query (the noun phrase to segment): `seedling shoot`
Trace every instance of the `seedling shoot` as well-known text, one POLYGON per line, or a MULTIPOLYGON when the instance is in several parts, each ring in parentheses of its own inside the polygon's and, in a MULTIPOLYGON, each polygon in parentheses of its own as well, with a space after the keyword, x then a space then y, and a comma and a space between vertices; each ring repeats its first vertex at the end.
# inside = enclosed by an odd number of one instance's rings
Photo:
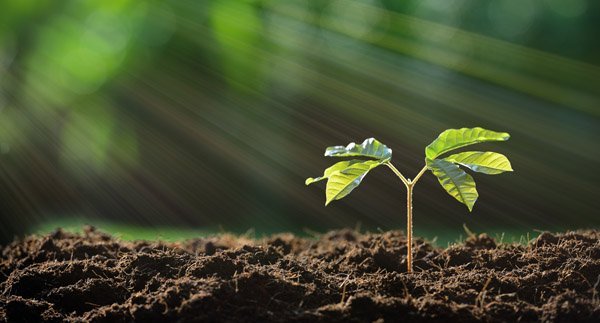
POLYGON ((368 172, 377 167, 384 165, 391 169, 400 179, 407 189, 406 201, 407 207, 407 271, 412 273, 412 203, 414 186, 428 169, 433 173, 447 193, 463 204, 471 211, 478 197, 475 182, 472 177, 463 170, 461 166, 472 171, 492 175, 513 171, 510 162, 504 155, 494 152, 471 151, 461 152, 447 156, 447 153, 456 149, 483 142, 500 141, 507 141, 510 137, 509 133, 492 131, 477 127, 473 128, 449 129, 443 132, 430 144, 425 149, 425 164, 418 174, 412 179, 406 177, 391 163, 392 155, 392 150, 374 138, 365 139, 361 144, 351 143, 346 146, 333 146, 326 149, 325 156, 332 157, 348 157, 361 158, 341 161, 326 169, 321 177, 307 179, 304 184, 308 185, 327 179, 325 205, 346 196, 359 185, 368 172))

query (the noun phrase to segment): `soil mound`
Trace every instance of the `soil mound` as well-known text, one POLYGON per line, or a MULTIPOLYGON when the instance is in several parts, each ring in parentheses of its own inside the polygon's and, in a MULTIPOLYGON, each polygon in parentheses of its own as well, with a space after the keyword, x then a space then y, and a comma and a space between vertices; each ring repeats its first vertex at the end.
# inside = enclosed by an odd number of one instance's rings
POLYGON ((333 231, 312 239, 285 234, 257 240, 225 235, 179 243, 124 242, 90 228, 80 235, 58 231, 46 236, 30 236, 14 242, 3 249, 0 261, 0 322, 39 321, 123 322, 218 321, 249 322, 317 322, 348 321, 352 322, 449 321, 541 321, 600 322, 600 231, 569 232, 562 234, 543 233, 529 245, 498 244, 486 235, 472 236, 464 243, 444 249, 434 247, 421 239, 416 240, 414 273, 405 273, 405 236, 397 231, 363 234, 348 230, 333 231))

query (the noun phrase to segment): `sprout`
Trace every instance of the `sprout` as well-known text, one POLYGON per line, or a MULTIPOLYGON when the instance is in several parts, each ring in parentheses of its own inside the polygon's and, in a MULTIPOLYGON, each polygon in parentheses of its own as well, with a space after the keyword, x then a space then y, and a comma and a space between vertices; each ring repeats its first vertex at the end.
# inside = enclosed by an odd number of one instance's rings
POLYGON ((475 183, 472 177, 459 167, 462 166, 476 172, 492 175, 513 170, 509 161, 504 155, 493 152, 467 151, 444 157, 442 156, 453 150, 478 143, 493 141, 507 141, 510 137, 509 133, 492 131, 478 127, 474 128, 449 129, 443 132, 430 144, 425 148, 425 165, 413 179, 407 178, 391 163, 392 155, 392 150, 374 138, 367 139, 360 144, 352 143, 346 146, 333 146, 326 149, 325 156, 334 157, 360 157, 368 159, 354 159, 341 161, 326 169, 321 177, 307 179, 305 183, 307 185, 327 179, 325 205, 346 196, 359 185, 368 172, 379 166, 384 165, 390 168, 400 179, 407 189, 407 271, 412 273, 412 199, 414 186, 426 171, 430 170, 437 178, 442 187, 454 198, 465 205, 471 212, 478 197, 475 183))

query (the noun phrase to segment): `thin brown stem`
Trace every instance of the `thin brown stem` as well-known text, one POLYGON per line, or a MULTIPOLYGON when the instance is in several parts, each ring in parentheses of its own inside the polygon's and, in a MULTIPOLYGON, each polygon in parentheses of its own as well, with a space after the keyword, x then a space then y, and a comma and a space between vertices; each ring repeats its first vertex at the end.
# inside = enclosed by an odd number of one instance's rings
POLYGON ((412 203, 413 187, 414 183, 410 183, 412 184, 407 185, 407 272, 410 273, 412 272, 412 258, 413 254, 412 247, 412 235, 413 231, 412 220, 412 203))
POLYGON ((384 163, 387 166, 400 178, 405 185, 406 186, 408 187, 409 183, 409 180, 405 178, 397 168, 395 168, 389 161, 384 163))
POLYGON ((402 175, 400 171, 396 169, 389 161, 384 163, 400 178, 405 185, 407 189, 407 227, 406 231, 407 239, 407 272, 410 273, 412 272, 413 254, 412 246, 413 230, 413 218, 412 220, 413 212, 413 208, 412 204, 413 200, 413 190, 414 186, 424 173, 428 169, 426 165, 424 166, 413 180, 409 179, 402 175))
POLYGON ((427 169, 427 165, 425 165, 416 176, 412 181, 413 186, 421 177, 426 171, 427 169))

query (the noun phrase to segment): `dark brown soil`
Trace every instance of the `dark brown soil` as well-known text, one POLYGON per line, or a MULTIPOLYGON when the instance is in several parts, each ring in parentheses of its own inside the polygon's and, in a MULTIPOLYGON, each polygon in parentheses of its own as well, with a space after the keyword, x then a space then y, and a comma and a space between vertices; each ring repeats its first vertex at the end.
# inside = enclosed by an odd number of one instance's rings
POLYGON ((334 231, 313 239, 281 235, 262 240, 253 240, 225 235, 177 244, 142 242, 123 242, 90 228, 82 236, 59 231, 47 236, 31 236, 3 248, 0 266, 0 321, 83 321, 102 322, 233 321, 237 322, 292 321, 314 322, 349 321, 363 322, 436 321, 521 321, 600 322, 600 231, 584 231, 561 234, 544 233, 528 245, 499 245, 486 235, 473 236, 464 243, 444 249, 435 248, 421 239, 416 242, 415 273, 405 273, 405 241, 401 232, 362 234, 347 230, 334 231))

